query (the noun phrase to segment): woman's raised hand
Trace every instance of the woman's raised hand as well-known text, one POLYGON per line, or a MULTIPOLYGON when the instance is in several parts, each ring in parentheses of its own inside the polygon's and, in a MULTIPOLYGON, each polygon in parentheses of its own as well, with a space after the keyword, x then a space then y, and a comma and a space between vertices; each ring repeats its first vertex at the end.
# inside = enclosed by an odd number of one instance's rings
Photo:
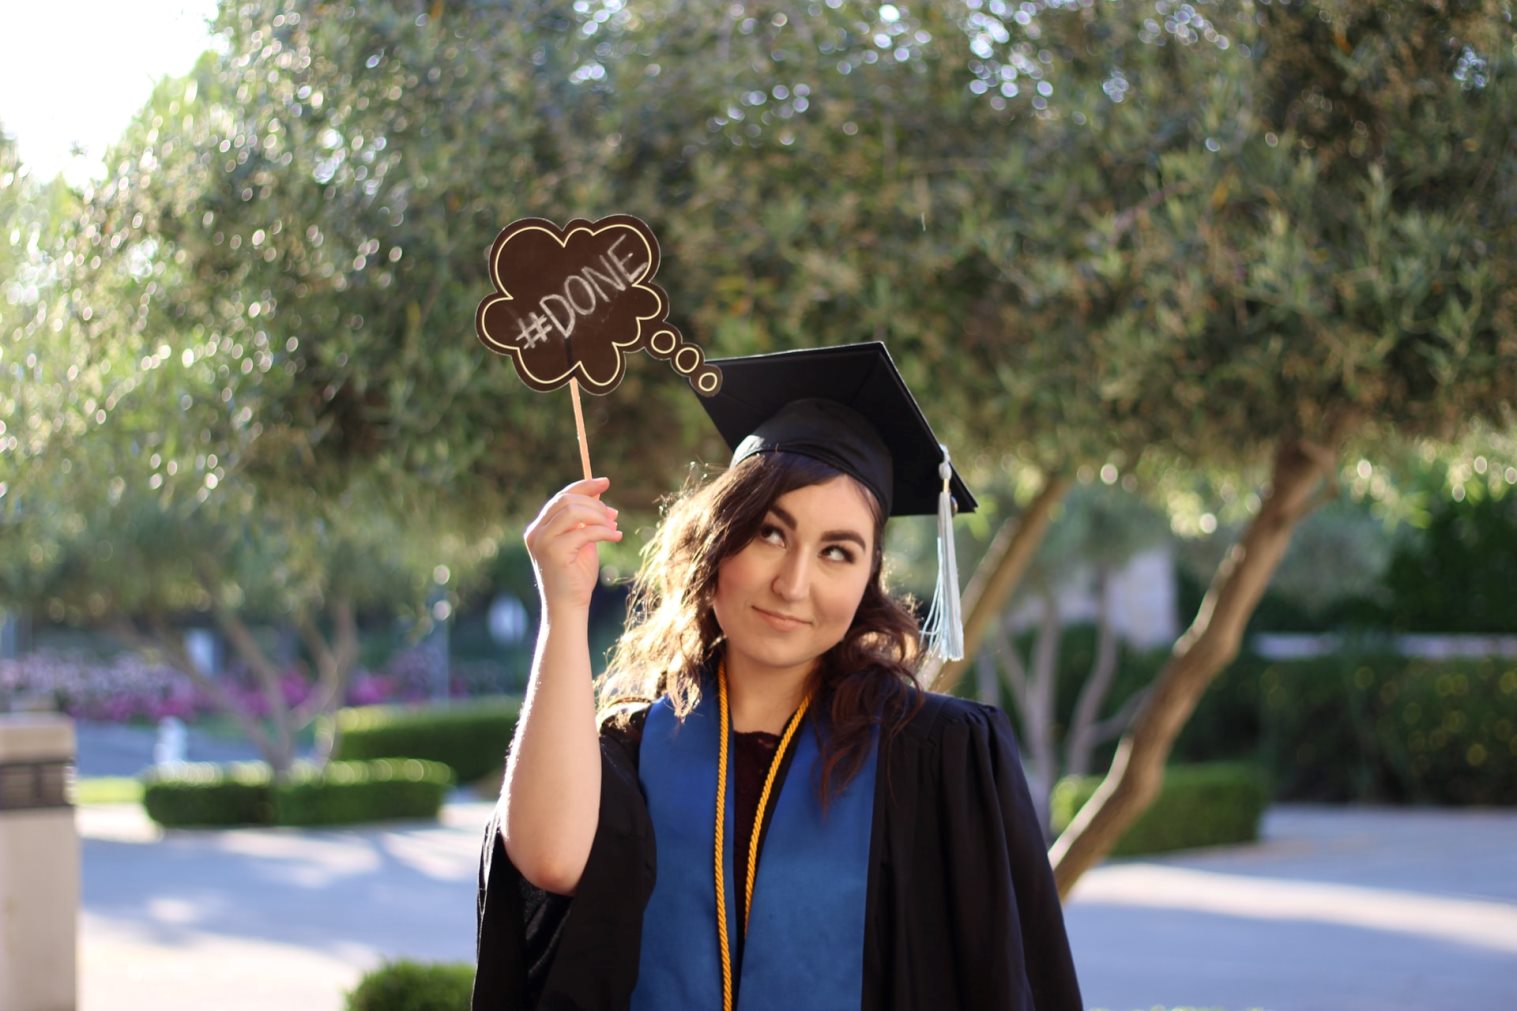
POLYGON ((609 487, 609 478, 600 477, 571 483, 551 498, 528 527, 524 539, 535 570, 545 611, 562 607, 587 609, 599 575, 598 543, 602 541, 621 541, 622 533, 616 526, 617 511, 601 502, 600 497, 609 487))
POLYGON ((509 858, 528 881, 555 894, 572 895, 583 872, 598 825, 601 766, 587 629, 589 602, 599 576, 598 543, 622 539, 616 524, 617 511, 599 500, 611 484, 605 477, 574 482, 548 500, 523 536, 534 565, 545 619, 539 633, 526 695, 505 771, 501 836, 509 858))

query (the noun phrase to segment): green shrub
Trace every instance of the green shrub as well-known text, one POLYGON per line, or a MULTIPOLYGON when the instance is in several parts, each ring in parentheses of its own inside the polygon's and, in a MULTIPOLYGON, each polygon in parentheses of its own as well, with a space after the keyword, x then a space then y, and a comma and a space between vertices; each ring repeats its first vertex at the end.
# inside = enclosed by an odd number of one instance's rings
POLYGON ((1476 482, 1466 497, 1458 501, 1445 497, 1435 501, 1427 526, 1415 537, 1401 540, 1383 576, 1388 598, 1380 626, 1404 632, 1495 634, 1517 632, 1517 609, 1511 606, 1513 578, 1512 558, 1517 557, 1517 494, 1491 495, 1476 482))
POLYGON ((350 824, 402 819, 436 819, 454 780, 447 765, 415 759, 382 759, 366 762, 331 762, 323 770, 299 769, 287 781, 278 785, 274 792, 274 823, 289 826, 350 824))
POLYGON ((505 751, 513 735, 520 705, 519 699, 506 696, 472 701, 462 705, 416 709, 390 706, 357 707, 339 710, 335 717, 337 737, 333 757, 342 761, 400 757, 425 759, 449 765, 458 783, 471 783, 495 772, 503 765, 505 751))
POLYGON ((261 763, 238 763, 230 765, 196 763, 175 767, 170 771, 152 771, 143 776, 143 804, 145 812, 155 822, 166 827, 203 827, 269 824, 273 815, 272 778, 268 767, 261 763))
POLYGON ((1314 800, 1487 805, 1517 804, 1517 661, 1494 659, 1437 661, 1386 656, 1345 657, 1341 655, 1269 665, 1260 676, 1260 702, 1264 732, 1263 754, 1285 797, 1314 800))
MULTIPOLYGON (((1196 765, 1179 765, 1168 768, 1160 795, 1121 838, 1111 855, 1132 856, 1198 847, 1247 842, 1257 840, 1259 821, 1270 796, 1263 771, 1255 765, 1240 763, 1211 763, 1196 765)), ((1055 832, 1062 832, 1099 785, 1100 777, 1067 777, 1058 783, 1052 795, 1052 814, 1055 832)))
POLYGON ((319 770, 308 766, 296 767, 285 782, 275 782, 268 767, 260 762, 231 765, 195 764, 144 776, 143 806, 150 819, 165 827, 212 827, 282 825, 329 825, 436 817, 453 782, 450 770, 437 763, 413 759, 364 762, 334 762, 319 770))
POLYGON ((346 1011, 467 1011, 470 1003, 474 972, 473 966, 466 963, 419 963, 411 961, 396 961, 365 974, 355 990, 347 996, 346 1011))

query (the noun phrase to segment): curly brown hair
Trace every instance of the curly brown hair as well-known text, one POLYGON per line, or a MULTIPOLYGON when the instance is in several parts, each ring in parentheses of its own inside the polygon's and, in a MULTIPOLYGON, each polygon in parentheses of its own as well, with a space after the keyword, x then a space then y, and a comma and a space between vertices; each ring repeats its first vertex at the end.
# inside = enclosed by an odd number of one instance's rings
MULTIPOLYGON (((706 482, 693 478, 668 507, 654 536, 643 550, 643 560, 629 595, 627 627, 610 654, 607 672, 596 683, 603 721, 627 718, 625 703, 669 696, 676 715, 682 718, 696 706, 724 641, 712 607, 720 564, 752 542, 774 501, 791 491, 829 481, 843 473, 809 457, 779 452, 754 455, 706 482)), ((913 673, 920 658, 920 629, 913 611, 889 593, 884 580, 882 540, 886 517, 877 499, 860 484, 874 517, 874 545, 870 579, 845 637, 820 658, 810 684, 817 712, 823 713, 831 732, 823 736, 820 793, 824 801, 845 787, 860 770, 868 754, 872 729, 878 725, 889 739, 923 704, 913 673)))

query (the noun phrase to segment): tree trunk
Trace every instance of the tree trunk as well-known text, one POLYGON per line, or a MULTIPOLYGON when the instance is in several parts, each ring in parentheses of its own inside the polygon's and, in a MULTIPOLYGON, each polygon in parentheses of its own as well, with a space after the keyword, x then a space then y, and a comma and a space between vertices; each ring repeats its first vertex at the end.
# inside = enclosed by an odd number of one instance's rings
POLYGON ((951 691, 962 677, 967 665, 979 649, 992 625, 1000 616, 1048 531, 1056 507, 1069 491, 1073 481, 1062 475, 1047 476, 1040 491, 1024 512, 1004 522, 977 568, 964 593, 964 660, 944 662, 936 659, 923 668, 921 683, 941 692, 951 691))
POLYGON ((295 743, 291 725, 291 712, 284 696, 280 667, 267 654, 240 615, 228 605, 222 591, 223 582, 216 559, 204 554, 195 560, 202 586, 210 597, 212 617, 234 650, 250 667, 268 708, 267 731, 257 739, 276 779, 283 779, 291 769, 295 756, 295 743))
POLYGON ((1027 681, 1028 697, 1024 706, 1024 727, 1027 737, 1025 744, 1030 756, 1032 798, 1046 839, 1051 829, 1051 794, 1059 776, 1055 738, 1057 676, 1063 626, 1055 589, 1044 584, 1039 590, 1043 611, 1033 650, 1031 668, 1027 681))
POLYGON ((1259 508, 1240 539, 1220 565, 1190 628, 1179 638, 1129 730, 1121 739, 1111 768, 1100 787, 1052 847, 1050 857, 1061 896, 1067 896, 1080 876, 1102 858, 1160 791, 1167 754, 1206 686, 1238 653, 1244 629, 1286 549, 1295 526, 1319 503, 1318 486, 1334 472, 1338 439, 1331 440, 1331 450, 1294 438, 1277 447, 1271 481, 1259 508))
POLYGON ((290 711, 284 698, 280 672, 264 651, 240 616, 217 603, 213 605, 213 614, 218 626, 241 658, 249 664, 268 707, 267 732, 260 740, 268 742, 263 748, 274 777, 283 779, 293 765, 295 754, 294 736, 291 728, 290 711))
POLYGON ((224 683, 201 668, 185 649, 179 632, 160 620, 150 623, 151 632, 143 632, 130 622, 124 620, 116 625, 117 634, 142 652, 158 654, 212 698, 218 707, 235 721, 249 741, 255 745, 273 768, 280 755, 279 744, 266 727, 242 710, 228 692, 224 683))
MULTIPOLYGON (((341 701, 359 654, 359 643, 355 610, 346 597, 337 600, 331 607, 333 634, 330 645, 309 616, 301 616, 297 626, 316 667, 315 685, 310 695, 291 716, 291 729, 297 731, 331 713, 341 701)), ((324 766, 335 748, 335 727, 322 729, 317 735, 315 761, 324 766)))
POLYGON ((1013 705, 1011 716, 1017 726, 1018 743, 1024 758, 1024 771, 1033 803, 1046 836, 1048 832, 1051 792, 1058 778, 1057 759, 1054 737, 1057 662, 1062 629, 1056 600, 1045 586, 1039 596, 1044 605, 1039 628, 1028 663, 1024 665, 1006 623, 998 620, 990 630, 995 639, 993 646, 983 650, 976 662, 977 669, 993 668, 992 654, 1002 660, 1007 688, 1013 705))
POLYGON ((1100 708, 1110 691, 1117 669, 1118 645, 1111 614, 1111 568, 1103 563, 1096 563, 1095 588, 1097 599, 1097 650, 1091 671, 1081 689, 1066 737, 1064 775, 1082 776, 1088 773, 1092 750, 1100 741, 1098 720, 1100 708))

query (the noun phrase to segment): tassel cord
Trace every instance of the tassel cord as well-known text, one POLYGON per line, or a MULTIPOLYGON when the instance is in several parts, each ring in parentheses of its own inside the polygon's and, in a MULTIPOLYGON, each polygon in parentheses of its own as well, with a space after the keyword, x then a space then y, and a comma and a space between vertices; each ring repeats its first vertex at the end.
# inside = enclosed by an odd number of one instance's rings
POLYGON ((943 456, 938 470, 942 481, 937 510, 937 539, 938 573, 933 598, 923 630, 927 650, 947 660, 961 660, 964 651, 962 609, 954 539, 952 527, 953 505, 951 490, 952 467, 947 447, 940 444, 943 456))

